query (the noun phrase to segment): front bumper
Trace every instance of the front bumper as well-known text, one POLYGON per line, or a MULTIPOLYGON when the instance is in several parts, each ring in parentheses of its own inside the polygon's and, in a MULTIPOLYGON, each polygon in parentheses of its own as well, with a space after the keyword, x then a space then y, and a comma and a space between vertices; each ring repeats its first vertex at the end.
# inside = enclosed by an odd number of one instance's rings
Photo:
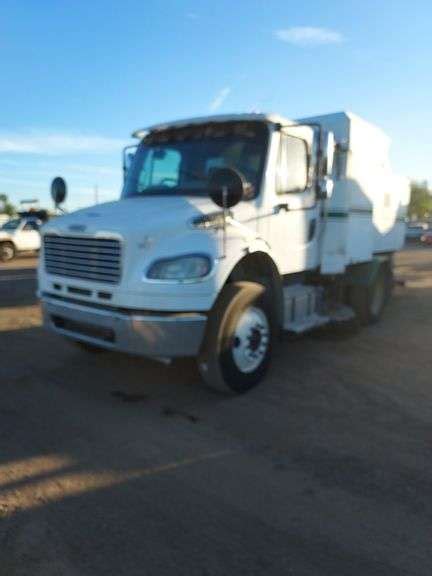
POLYGON ((84 303, 70 302, 43 294, 41 301, 45 327, 69 338, 109 349, 148 357, 165 358, 194 356, 198 354, 204 334, 207 319, 204 314, 194 313, 172 313, 166 314, 128 310, 127 312, 88 306, 84 303))

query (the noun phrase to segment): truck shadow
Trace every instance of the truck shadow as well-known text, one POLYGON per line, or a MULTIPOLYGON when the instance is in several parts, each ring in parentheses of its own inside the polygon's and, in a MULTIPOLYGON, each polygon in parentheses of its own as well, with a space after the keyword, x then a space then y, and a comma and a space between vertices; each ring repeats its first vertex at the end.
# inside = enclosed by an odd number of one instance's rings
MULTIPOLYGON (((425 363, 429 360, 428 342, 406 340, 402 326, 430 331, 429 319, 423 327, 409 311, 412 295, 425 303, 416 314, 425 312, 432 297, 432 288, 398 290, 382 324, 365 330, 349 340, 337 341, 309 338, 282 344, 266 383, 246 396, 222 397, 201 388, 196 370, 186 360, 167 367, 151 361, 109 353, 90 355, 38 327, 0 332, 0 531, 1 569, 6 574, 117 574, 168 573, 199 574, 203 565, 212 573, 239 573, 238 558, 243 558, 243 573, 250 573, 266 556, 265 574, 286 574, 283 558, 288 549, 293 566, 308 566, 309 573, 402 574, 396 567, 355 551, 347 535, 322 540, 321 521, 326 518, 328 532, 353 520, 350 498, 361 499, 362 517, 354 539, 367 547, 373 527, 383 521, 391 537, 395 536, 390 513, 388 522, 377 518, 383 506, 425 519, 432 513, 426 499, 432 485, 432 474, 425 467, 431 428, 419 402, 425 388, 417 393, 410 380, 419 364, 403 361, 416 350, 425 363), (279 524, 260 520, 257 530, 257 503, 268 493, 268 505, 283 510, 286 506, 304 519, 304 526, 291 522, 289 514, 279 524), (319 494, 334 489, 331 519, 319 494), (410 467, 400 462, 402 456, 412 459, 410 467)), ((408 547, 422 535, 413 532, 404 545, 408 547)))
POLYGON ((0 267, 0 308, 27 306, 35 305, 37 302, 36 292, 37 288, 37 282, 35 269, 31 267, 19 268, 12 268, 8 267, 4 268, 0 267))
MULTIPOLYGON (((240 495, 237 487, 230 498, 222 488, 216 491, 214 481, 201 482, 199 478, 207 466, 219 481, 224 478, 219 465, 231 466, 230 455, 189 458, 146 468, 141 461, 137 465, 118 469, 98 463, 75 462, 62 453, 29 457, 19 462, 8 462, 10 468, 19 471, 22 464, 33 465, 39 460, 55 468, 50 472, 27 478, 20 485, 0 487, 0 501, 7 501, 10 493, 18 488, 27 498, 24 505, 18 506, 3 519, 1 531, 2 541, 2 569, 7 575, 20 574, 88 574, 99 575, 112 574, 133 576, 145 573, 164 574, 247 574, 266 557, 266 574, 284 574, 284 556, 289 550, 291 566, 308 567, 308 573, 332 573, 369 574, 403 574, 399 570, 349 549, 338 541, 291 528, 282 529, 269 523, 261 523, 258 530, 248 519, 250 513, 237 509, 234 498, 240 495), (185 507, 193 490, 195 505, 185 507), (238 571, 238 557, 242 558, 242 570, 238 571)), ((253 498, 260 488, 249 486, 248 492, 253 498)))

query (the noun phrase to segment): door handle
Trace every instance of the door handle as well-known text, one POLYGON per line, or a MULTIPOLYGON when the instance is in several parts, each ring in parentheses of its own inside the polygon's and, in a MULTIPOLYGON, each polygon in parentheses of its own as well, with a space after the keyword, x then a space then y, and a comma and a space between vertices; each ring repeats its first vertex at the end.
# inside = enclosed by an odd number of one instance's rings
POLYGON ((283 210, 286 212, 290 211, 289 210, 289 205, 286 203, 282 203, 275 206, 274 207, 274 214, 278 214, 279 212, 283 210))

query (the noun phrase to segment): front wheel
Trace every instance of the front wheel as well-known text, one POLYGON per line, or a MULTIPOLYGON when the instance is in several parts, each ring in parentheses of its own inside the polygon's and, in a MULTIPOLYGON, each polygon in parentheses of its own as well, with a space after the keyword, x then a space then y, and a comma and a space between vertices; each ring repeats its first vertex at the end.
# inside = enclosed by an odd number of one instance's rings
POLYGON ((275 330, 268 293, 264 285, 253 282, 235 282, 224 287, 209 317, 203 344, 198 360, 198 366, 205 383, 214 389, 238 393, 246 392, 261 381, 269 367, 275 330))

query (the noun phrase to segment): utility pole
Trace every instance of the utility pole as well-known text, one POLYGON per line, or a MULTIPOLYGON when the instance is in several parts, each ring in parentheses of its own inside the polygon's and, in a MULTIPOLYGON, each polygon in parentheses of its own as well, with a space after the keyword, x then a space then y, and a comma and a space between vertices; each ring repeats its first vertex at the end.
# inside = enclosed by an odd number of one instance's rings
POLYGON ((98 195, 98 187, 97 183, 94 187, 94 203, 97 204, 98 204, 99 200, 98 195))

